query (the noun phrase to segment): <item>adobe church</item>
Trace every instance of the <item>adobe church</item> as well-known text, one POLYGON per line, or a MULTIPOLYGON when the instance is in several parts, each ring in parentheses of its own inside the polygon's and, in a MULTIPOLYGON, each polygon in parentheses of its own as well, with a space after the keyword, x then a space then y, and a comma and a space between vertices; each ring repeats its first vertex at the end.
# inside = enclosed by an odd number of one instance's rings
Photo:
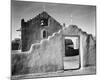
POLYGON ((48 14, 47 12, 43 11, 43 12, 36 16, 36 17, 25 22, 23 18, 21 21, 21 33, 22 47, 22 51, 28 51, 30 48, 32 44, 39 42, 43 39, 49 38, 47 37, 51 35, 55 32, 56 32, 62 28, 62 25, 49 15, 48 14))
MULTIPOLYGON (((64 59, 65 53, 69 56, 69 51, 67 50, 71 50, 70 52, 72 52, 74 47, 76 53, 75 55, 78 55, 79 58, 77 68, 79 71, 80 72, 76 73, 73 74, 73 70, 70 75, 81 74, 85 74, 80 70, 82 70, 87 73, 89 72, 91 73, 95 73, 96 57, 96 43, 92 36, 93 35, 87 34, 87 33, 83 31, 75 25, 69 25, 68 27, 64 27, 47 13, 48 12, 42 12, 34 18, 27 21, 24 21, 24 19, 21 20, 21 27, 20 32, 21 30, 21 36, 22 46, 21 48, 22 52, 16 54, 12 54, 12 75, 18 75, 34 73, 39 73, 54 72, 58 72, 58 76, 59 76, 59 72, 60 70, 61 74, 68 75, 70 74, 64 74, 65 70, 64 67, 64 59), (93 66, 93 69, 87 71, 87 70, 84 69, 87 67, 91 67, 89 66, 93 66), (70 41, 71 40, 73 41, 70 41), (73 45, 74 43, 74 46, 73 45), (91 71, 93 72, 90 72, 91 71)), ((66 64, 68 67, 69 65, 67 60, 66 64)), ((73 63, 72 62, 72 66, 69 67, 73 67, 73 63)), ((73 59, 74 62, 76 60, 74 59, 73 59)), ((66 58, 67 59, 68 59, 68 57, 66 58)), ((66 68, 68 69, 70 68, 66 68)), ((76 70, 76 67, 75 68, 76 70)))

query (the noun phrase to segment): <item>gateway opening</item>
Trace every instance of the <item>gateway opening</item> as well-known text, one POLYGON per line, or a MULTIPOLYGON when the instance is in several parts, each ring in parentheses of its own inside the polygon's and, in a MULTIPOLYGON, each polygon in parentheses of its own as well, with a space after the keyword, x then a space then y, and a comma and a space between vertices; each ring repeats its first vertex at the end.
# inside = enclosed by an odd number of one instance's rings
POLYGON ((80 47, 79 49, 80 44, 79 37, 73 36, 68 36, 66 37, 65 35, 64 40, 65 53, 63 58, 64 64, 64 70, 75 69, 79 69, 80 65, 80 52, 79 51, 80 47))

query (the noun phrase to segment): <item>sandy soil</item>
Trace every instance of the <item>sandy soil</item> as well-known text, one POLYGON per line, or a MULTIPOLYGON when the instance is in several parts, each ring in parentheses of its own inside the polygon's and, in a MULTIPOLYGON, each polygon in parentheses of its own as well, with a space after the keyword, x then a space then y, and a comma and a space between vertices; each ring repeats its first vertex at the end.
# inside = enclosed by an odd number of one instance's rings
POLYGON ((66 57, 63 58, 64 62, 64 68, 65 70, 70 69, 75 69, 79 68, 79 61, 80 63, 79 58, 79 54, 78 56, 66 57))

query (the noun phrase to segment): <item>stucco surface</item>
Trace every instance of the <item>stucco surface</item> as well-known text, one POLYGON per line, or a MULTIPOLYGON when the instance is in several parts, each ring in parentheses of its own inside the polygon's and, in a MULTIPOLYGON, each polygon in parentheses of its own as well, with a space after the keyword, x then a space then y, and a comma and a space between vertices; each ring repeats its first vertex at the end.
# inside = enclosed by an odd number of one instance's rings
POLYGON ((63 73, 64 66, 63 62, 63 58, 64 54, 63 56, 65 49, 64 51, 63 35, 68 36, 66 35, 71 36, 78 35, 80 38, 80 52, 81 64, 81 68, 84 67, 86 67, 88 65, 95 65, 95 54, 96 56, 95 47, 95 40, 94 42, 93 38, 89 37, 89 35, 85 32, 84 32, 76 26, 74 25, 72 25, 67 28, 62 29, 55 33, 53 33, 53 35, 48 37, 48 39, 44 39, 39 42, 41 43, 38 43, 32 44, 30 50, 26 52, 21 52, 14 54, 12 54, 12 69, 14 73, 12 74, 20 74, 37 73, 54 72, 61 70, 62 70, 63 73))

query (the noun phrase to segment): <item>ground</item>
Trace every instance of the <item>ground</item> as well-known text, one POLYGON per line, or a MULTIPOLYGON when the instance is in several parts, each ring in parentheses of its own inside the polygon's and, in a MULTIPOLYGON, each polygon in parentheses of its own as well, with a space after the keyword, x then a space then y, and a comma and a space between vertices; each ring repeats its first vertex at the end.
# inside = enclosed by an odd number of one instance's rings
POLYGON ((23 75, 14 76, 13 75, 12 80, 17 80, 15 79, 19 80, 17 79, 24 79, 22 80, 26 79, 24 80, 32 78, 38 78, 51 77, 59 77, 68 76, 79 75, 83 75, 96 74, 96 67, 94 66, 91 66, 87 67, 82 68, 84 69, 70 70, 66 71, 62 72, 64 71, 59 72, 61 71, 57 72, 44 73, 40 74, 42 73, 33 74, 29 74, 23 75))
POLYGON ((64 62, 64 69, 75 69, 79 68, 79 64, 80 60, 79 55, 78 56, 74 56, 66 57, 63 58, 64 62))

